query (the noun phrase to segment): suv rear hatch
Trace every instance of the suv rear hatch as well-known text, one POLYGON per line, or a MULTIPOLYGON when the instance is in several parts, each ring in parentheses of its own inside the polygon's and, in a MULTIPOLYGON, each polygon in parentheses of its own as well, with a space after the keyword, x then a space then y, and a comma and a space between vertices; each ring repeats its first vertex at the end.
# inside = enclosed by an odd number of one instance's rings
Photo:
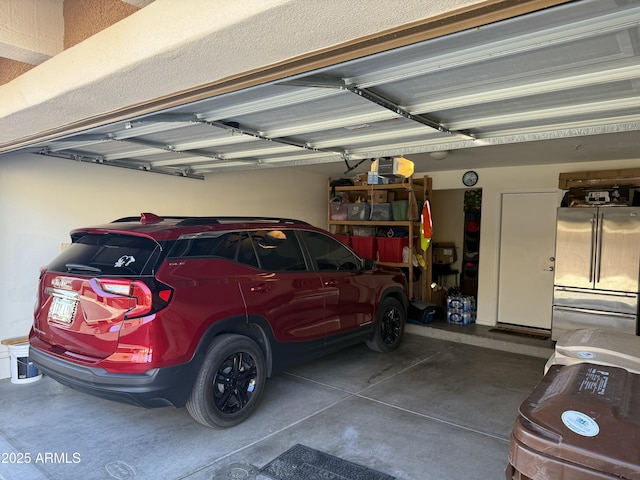
POLYGON ((153 274, 162 251, 162 246, 150 237, 112 232, 93 230, 72 232, 72 244, 47 266, 41 275, 35 312, 33 335, 53 353, 70 357, 85 363, 94 363, 114 353, 118 346, 120 331, 123 321, 148 315, 166 303, 171 295, 171 290, 158 289, 153 274))

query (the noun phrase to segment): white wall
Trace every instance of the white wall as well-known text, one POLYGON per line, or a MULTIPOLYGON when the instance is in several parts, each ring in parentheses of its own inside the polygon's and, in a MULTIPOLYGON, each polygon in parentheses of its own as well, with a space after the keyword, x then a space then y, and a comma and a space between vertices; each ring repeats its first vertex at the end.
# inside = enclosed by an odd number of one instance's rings
MULTIPOLYGON (((0 339, 27 335, 31 325, 39 269, 59 253, 61 244, 69 241, 69 232, 72 228, 109 222, 117 218, 148 212, 167 215, 261 215, 294 217, 321 227, 326 227, 327 180, 325 176, 297 170, 273 169, 243 173, 210 175, 205 181, 188 179, 22 154, 9 154, 0 160, 0 223, 2 230, 0 247, 0 339)), ((7 348, 0 345, 0 378, 10 377, 7 348)))
MULTIPOLYGON (((26 335, 30 328, 39 269, 59 253, 61 244, 69 241, 68 232, 75 227, 101 223, 147 211, 168 215, 262 215, 295 217, 321 227, 326 227, 327 180, 325 176, 296 169, 279 169, 212 175, 204 181, 194 180, 23 154, 8 154, 0 161, 0 223, 2 230, 0 243, 0 339, 26 335)), ((547 191, 557 189, 559 174, 563 172, 631 168, 640 167, 640 160, 590 163, 573 163, 527 167, 514 167, 477 169, 480 178, 477 188, 482 188, 483 195, 477 323, 495 326, 497 317, 498 250, 500 226, 500 198, 503 193, 514 192, 547 191)), ((431 175, 434 190, 460 189, 462 171, 416 173, 431 175)), ((0 378, 9 377, 8 351, 0 346, 0 378)))
MULTIPOLYGON (((554 190, 558 188, 558 178, 560 173, 619 169, 640 167, 640 159, 601 162, 579 163, 572 163, 525 167, 478 168, 479 181, 475 188, 483 189, 480 246, 478 304, 477 323, 492 326, 497 324, 497 316, 500 226, 501 218, 501 194, 508 193, 537 192, 554 190)), ((420 175, 426 174, 433 177, 433 190, 459 189, 461 185, 462 170, 429 173, 425 172, 415 174, 420 175)), ((561 191, 558 189, 558 207, 561 199, 561 191)))

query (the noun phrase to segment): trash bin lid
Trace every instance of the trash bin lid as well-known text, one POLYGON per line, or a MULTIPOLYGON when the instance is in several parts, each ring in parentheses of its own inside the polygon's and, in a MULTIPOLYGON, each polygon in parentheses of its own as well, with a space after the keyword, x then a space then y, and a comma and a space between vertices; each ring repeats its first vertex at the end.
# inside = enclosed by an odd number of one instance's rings
POLYGON ((544 471, 546 459, 551 463, 563 465, 559 476, 544 478, 609 478, 594 475, 570 476, 565 474, 575 467, 608 474, 613 478, 640 479, 640 376, 621 368, 586 363, 567 366, 553 365, 531 394, 520 406, 520 416, 512 433, 512 455, 514 451, 514 442, 528 448, 530 460, 532 451, 536 453, 535 466, 513 465, 522 473, 536 479, 532 467, 537 472, 544 471))
POLYGON ((640 374, 640 336, 604 329, 579 329, 566 332, 557 340, 554 353, 547 363, 546 369, 555 364, 568 365, 583 362, 587 362, 595 364, 617 366, 625 369, 633 373, 640 374))

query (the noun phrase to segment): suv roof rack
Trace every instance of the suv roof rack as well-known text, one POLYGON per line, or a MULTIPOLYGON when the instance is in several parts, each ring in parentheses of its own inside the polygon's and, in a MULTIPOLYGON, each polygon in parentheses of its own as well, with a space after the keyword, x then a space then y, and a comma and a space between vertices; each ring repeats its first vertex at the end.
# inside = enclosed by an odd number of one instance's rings
POLYGON ((180 226, 201 225, 212 223, 218 224, 222 223, 241 222, 251 223, 250 222, 258 223, 263 222, 286 223, 308 224, 309 223, 295 219, 276 217, 262 217, 228 216, 221 217, 185 217, 176 224, 180 226))
POLYGON ((235 222, 255 222, 253 223, 263 222, 286 223, 291 224, 295 223, 309 225, 307 222, 295 219, 279 217, 270 217, 230 216, 205 217, 175 216, 160 216, 150 213, 144 213, 139 216, 124 217, 115 220, 111 223, 137 222, 146 223, 159 223, 166 219, 181 220, 175 225, 182 226, 189 226, 226 223, 235 222))

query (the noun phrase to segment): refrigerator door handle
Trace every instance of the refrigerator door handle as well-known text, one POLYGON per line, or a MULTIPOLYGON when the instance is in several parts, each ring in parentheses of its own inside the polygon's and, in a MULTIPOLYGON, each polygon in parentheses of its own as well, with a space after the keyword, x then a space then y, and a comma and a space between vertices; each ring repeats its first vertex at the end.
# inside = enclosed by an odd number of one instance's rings
POLYGON ((593 213, 591 220, 591 233, 590 254, 589 277, 589 282, 592 283, 594 282, 594 277, 595 247, 596 238, 597 214, 593 213))
POLYGON ((603 234, 604 214, 600 213, 598 221, 598 233, 596 237, 597 239, 596 269, 596 276, 595 281, 596 283, 600 282, 601 272, 601 260, 603 245, 603 234))

